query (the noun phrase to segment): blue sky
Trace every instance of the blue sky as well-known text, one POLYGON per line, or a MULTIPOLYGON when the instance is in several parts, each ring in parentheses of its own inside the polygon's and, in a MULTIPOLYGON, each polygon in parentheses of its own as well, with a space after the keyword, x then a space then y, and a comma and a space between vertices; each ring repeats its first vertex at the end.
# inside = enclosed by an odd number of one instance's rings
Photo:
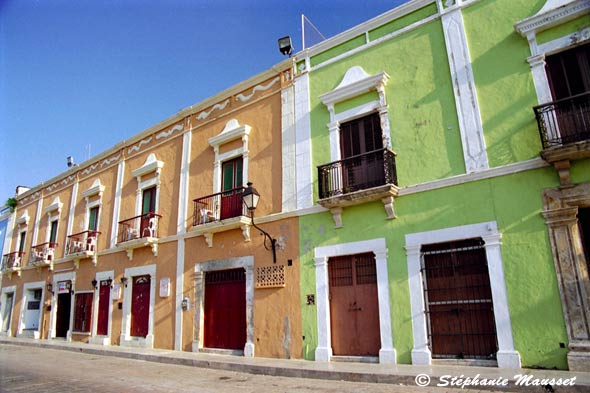
POLYGON ((326 37, 330 37, 391 9, 406 1, 402 0, 241 0, 0 0, 0 205, 13 195, 17 185, 33 187, 67 170, 66 157, 71 155, 80 163, 172 115, 268 68, 284 59, 277 49, 277 38, 291 35, 296 52, 301 49, 301 13, 305 14, 326 37))

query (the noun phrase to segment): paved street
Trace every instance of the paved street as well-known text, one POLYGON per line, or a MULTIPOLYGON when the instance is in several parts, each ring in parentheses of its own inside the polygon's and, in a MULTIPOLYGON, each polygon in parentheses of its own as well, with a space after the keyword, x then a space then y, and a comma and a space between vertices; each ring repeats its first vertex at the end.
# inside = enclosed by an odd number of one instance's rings
POLYGON ((423 392, 475 392, 475 390, 450 390, 442 388, 425 388, 384 384, 341 382, 322 380, 264 376, 142 361, 41 348, 2 344, 0 348, 0 392, 117 392, 210 392, 221 393, 226 392, 255 393, 276 392, 336 392, 340 393, 423 392))

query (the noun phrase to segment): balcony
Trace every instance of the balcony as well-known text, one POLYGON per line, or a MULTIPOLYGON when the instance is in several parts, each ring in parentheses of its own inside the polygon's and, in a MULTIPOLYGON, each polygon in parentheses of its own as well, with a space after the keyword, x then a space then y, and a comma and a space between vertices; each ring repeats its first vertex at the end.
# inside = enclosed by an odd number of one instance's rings
POLYGON ((24 257, 24 251, 18 251, 7 254, 3 255, 1 269, 2 272, 10 275, 14 272, 17 272, 20 277, 20 272, 22 264, 22 261, 24 257))
POLYGON ((155 257, 158 255, 158 229, 159 219, 163 216, 153 212, 145 214, 128 219, 119 221, 117 241, 117 247, 127 250, 127 257, 132 261, 133 255, 133 250, 142 247, 150 246, 155 257))
POLYGON ((213 247, 213 234, 218 232, 227 231, 232 229, 241 228, 246 242, 250 240, 249 230, 251 221, 248 216, 247 211, 243 203, 242 196, 245 188, 244 186, 198 198, 194 200, 193 228, 193 232, 204 235, 206 241, 209 247, 213 247))
POLYGON ((569 171, 570 161, 590 157, 590 91, 575 96, 533 107, 538 126, 543 149, 541 156, 546 162, 553 164, 559 173, 561 184, 569 184, 569 171))
POLYGON ((70 235, 67 237, 66 250, 66 255, 65 259, 69 259, 73 260, 77 268, 79 267, 79 263, 81 259, 91 258, 95 267, 97 263, 97 243, 100 232, 89 230, 79 233, 70 235))
POLYGON ((49 266, 51 271, 53 268, 53 262, 55 259, 54 254, 57 247, 59 243, 51 242, 47 242, 45 243, 39 244, 32 247, 30 256, 29 257, 29 265, 34 266, 39 268, 45 266, 49 266))
POLYGON ((393 208, 393 201, 398 192, 395 159, 396 153, 385 148, 330 163, 318 167, 319 199, 318 204, 330 209, 333 215, 336 227, 342 227, 341 216, 342 208, 374 201, 381 200, 384 204, 388 219, 396 218, 393 208))

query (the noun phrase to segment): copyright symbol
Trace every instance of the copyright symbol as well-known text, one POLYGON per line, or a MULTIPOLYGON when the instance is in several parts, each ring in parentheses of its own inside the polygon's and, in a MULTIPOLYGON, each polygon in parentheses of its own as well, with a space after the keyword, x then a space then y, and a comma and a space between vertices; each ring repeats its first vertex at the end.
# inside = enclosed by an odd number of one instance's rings
POLYGON ((428 375, 424 374, 420 374, 415 377, 415 382, 417 386, 424 387, 429 385, 430 383, 430 378, 428 375))

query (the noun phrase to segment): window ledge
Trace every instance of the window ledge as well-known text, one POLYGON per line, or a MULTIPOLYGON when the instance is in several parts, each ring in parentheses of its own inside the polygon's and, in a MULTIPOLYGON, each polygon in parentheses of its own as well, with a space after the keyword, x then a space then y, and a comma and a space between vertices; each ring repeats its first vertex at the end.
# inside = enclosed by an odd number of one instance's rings
POLYGON ((209 248, 213 247, 213 235, 216 233, 223 232, 239 228, 242 230, 242 234, 245 242, 250 242, 250 232, 251 218, 244 216, 239 216, 223 220, 202 224, 192 227, 190 231, 198 235, 203 235, 209 248))
POLYGON ((318 200, 318 204, 331 210, 336 228, 343 227, 341 215, 343 207, 360 205, 365 203, 382 200, 387 215, 387 219, 392 219, 396 217, 393 205, 394 199, 398 194, 400 188, 393 184, 387 184, 385 185, 366 189, 318 200))
POLYGON ((153 255, 158 257, 158 246, 159 238, 151 237, 146 237, 142 238, 139 238, 119 243, 117 243, 116 247, 121 250, 125 250, 130 261, 133 259, 133 250, 138 248, 147 247, 151 247, 153 255))

